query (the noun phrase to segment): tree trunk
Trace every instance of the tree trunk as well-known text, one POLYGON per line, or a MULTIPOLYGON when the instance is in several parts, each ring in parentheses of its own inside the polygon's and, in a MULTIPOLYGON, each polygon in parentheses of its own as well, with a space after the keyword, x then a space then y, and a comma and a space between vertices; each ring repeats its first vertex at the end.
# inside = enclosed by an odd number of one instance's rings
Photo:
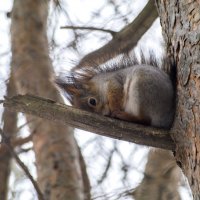
POLYGON ((179 187, 179 184, 181 180, 181 175, 180 170, 176 163, 173 155, 172 152, 164 150, 158 149, 156 150, 154 149, 149 152, 148 159, 147 163, 145 168, 144 177, 142 181, 133 193, 134 199, 137 200, 179 200, 181 199, 178 191, 179 187))
MULTIPOLYGON (((33 0, 19 0, 14 2, 12 17, 11 31, 12 47, 12 71, 15 77, 17 89, 18 93, 24 94, 29 93, 55 100, 56 101, 62 102, 61 98, 50 80, 53 73, 52 66, 49 56, 46 32, 47 27, 46 26, 48 11, 48 1, 33 0)), ((33 139, 34 149, 36 157, 36 163, 38 178, 38 183, 43 193, 45 199, 60 200, 81 200, 84 198, 83 191, 83 184, 79 161, 79 155, 77 146, 72 133, 72 129, 66 127, 49 121, 29 116, 27 116, 28 120, 34 120, 30 125, 30 131, 34 134, 33 139)))
POLYGON ((173 129, 173 137, 176 143, 176 158, 184 173, 187 177, 193 193, 194 199, 200 199, 200 126, 200 55, 200 6, 200 1, 194 1, 186 0, 182 1, 174 0, 167 1, 161 0, 157 0, 157 3, 165 40, 168 48, 168 52, 175 60, 177 68, 177 108, 174 126, 173 129))
MULTIPOLYGON (((0 183, 1 181, 0 188, 0 199, 2 200, 6 200, 7 198, 8 187, 8 183, 10 172, 10 164, 11 156, 8 150, 4 153, 3 151, 0 155, 0 183)), ((3 130, 7 136, 10 140, 14 138, 17 131, 17 113, 15 112, 11 112, 9 109, 5 108, 3 115, 3 123, 4 121, 3 130)), ((16 95, 16 90, 13 78, 12 74, 7 85, 7 96, 12 96, 16 95)), ((3 145, 0 145, 2 149, 7 147, 3 145)))

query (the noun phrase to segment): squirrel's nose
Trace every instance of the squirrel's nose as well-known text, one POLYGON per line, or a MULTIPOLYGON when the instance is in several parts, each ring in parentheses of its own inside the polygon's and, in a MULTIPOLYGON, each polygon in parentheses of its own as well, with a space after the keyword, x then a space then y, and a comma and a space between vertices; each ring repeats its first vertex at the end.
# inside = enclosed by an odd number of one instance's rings
POLYGON ((110 116, 111 114, 111 112, 108 105, 105 105, 104 109, 102 110, 102 114, 105 116, 110 116))

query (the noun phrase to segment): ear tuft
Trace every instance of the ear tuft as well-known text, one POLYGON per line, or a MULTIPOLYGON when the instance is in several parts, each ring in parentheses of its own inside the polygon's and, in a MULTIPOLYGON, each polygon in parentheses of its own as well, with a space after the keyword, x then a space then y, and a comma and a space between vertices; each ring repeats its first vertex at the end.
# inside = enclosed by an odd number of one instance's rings
POLYGON ((54 81, 56 85, 57 86, 62 89, 64 89, 64 88, 66 84, 66 82, 62 79, 58 77, 56 77, 55 81, 54 81))
POLYGON ((57 77, 55 80, 56 85, 63 91, 64 91, 64 93, 66 97, 70 102, 71 104, 72 102, 73 96, 79 96, 81 92, 80 88, 78 87, 77 86, 74 81, 64 80, 63 78, 57 77))

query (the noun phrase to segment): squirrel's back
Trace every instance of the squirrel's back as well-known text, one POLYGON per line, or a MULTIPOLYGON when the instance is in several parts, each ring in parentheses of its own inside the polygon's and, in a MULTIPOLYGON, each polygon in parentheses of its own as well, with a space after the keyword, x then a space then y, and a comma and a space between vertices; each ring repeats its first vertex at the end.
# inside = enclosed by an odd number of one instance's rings
POLYGON ((131 112, 137 114, 144 115, 150 118, 152 126, 168 128, 171 124, 173 119, 173 103, 174 93, 172 83, 170 78, 165 72, 158 68, 153 67, 148 65, 141 65, 139 66, 135 66, 131 73, 128 74, 126 79, 124 91, 127 96, 126 101, 124 104, 124 110, 127 112, 131 112))
POLYGON ((91 80, 98 88, 99 95, 103 97, 108 88, 108 83, 113 79, 117 79, 123 86, 123 105, 122 109, 127 113, 137 116, 145 117, 150 119, 152 126, 159 127, 167 128, 171 125, 173 118, 173 102, 174 94, 172 82, 168 74, 162 70, 156 67, 149 65, 135 65, 127 68, 117 70, 113 72, 103 73, 98 74, 91 79, 91 80))

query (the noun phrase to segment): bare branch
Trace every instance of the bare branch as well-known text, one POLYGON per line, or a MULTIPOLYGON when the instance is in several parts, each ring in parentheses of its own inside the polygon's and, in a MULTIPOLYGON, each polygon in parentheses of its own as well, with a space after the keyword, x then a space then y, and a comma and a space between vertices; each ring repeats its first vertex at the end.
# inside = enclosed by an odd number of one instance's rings
POLYGON ((117 32, 113 31, 114 30, 99 28, 91 26, 64 26, 62 27, 61 28, 61 29, 65 29, 80 30, 86 30, 95 31, 99 31, 109 33, 114 37, 115 36, 117 32))
POLYGON ((88 54, 84 57, 82 59, 76 67, 75 69, 77 69, 83 67, 90 67, 94 64, 94 60, 96 65, 99 65, 120 54, 123 53, 130 51, 136 45, 139 40, 143 35, 151 26, 152 24, 158 16, 158 14, 156 8, 154 4, 154 0, 149 0, 149 1, 139 15, 135 18, 133 22, 132 22, 120 31, 116 33, 114 38, 109 42, 102 47, 88 54))
POLYGON ((17 126, 17 131, 15 132, 18 132, 23 128, 28 125, 29 125, 35 121, 34 119, 27 121, 23 124, 18 127, 17 126))
POLYGON ((32 183, 34 187, 37 192, 39 200, 44 200, 44 198, 42 192, 41 192, 39 187, 38 187, 37 183, 33 178, 28 169, 25 165, 20 159, 13 149, 10 143, 10 141, 8 137, 6 135, 2 130, 1 128, 0 131, 0 135, 2 136, 2 140, 7 146, 9 151, 15 159, 18 164, 23 170, 32 183))
POLYGON ((102 184, 102 183, 106 178, 108 174, 109 169, 110 169, 112 164, 110 163, 112 163, 112 159, 115 152, 115 146, 109 153, 109 154, 105 168, 103 172, 103 173, 100 178, 97 182, 99 185, 102 184))
MULTIPOLYGON (((16 138, 11 140, 10 143, 10 144, 12 147, 13 148, 17 146, 20 146, 32 140, 32 134, 24 138, 16 138)), ((7 152, 8 150, 7 145, 3 145, 3 143, 0 147, 0 156, 1 156, 7 152)))
POLYGON ((108 137, 135 143, 145 145, 171 150, 175 150, 175 145, 170 136, 168 130, 158 129, 154 128, 126 122, 92 113, 88 112, 58 103, 51 100, 41 98, 30 95, 20 95, 10 98, 6 98, 4 101, 4 106, 16 111, 34 115, 39 117, 69 125, 73 127, 79 128, 87 131, 94 132, 97 134, 108 137))

